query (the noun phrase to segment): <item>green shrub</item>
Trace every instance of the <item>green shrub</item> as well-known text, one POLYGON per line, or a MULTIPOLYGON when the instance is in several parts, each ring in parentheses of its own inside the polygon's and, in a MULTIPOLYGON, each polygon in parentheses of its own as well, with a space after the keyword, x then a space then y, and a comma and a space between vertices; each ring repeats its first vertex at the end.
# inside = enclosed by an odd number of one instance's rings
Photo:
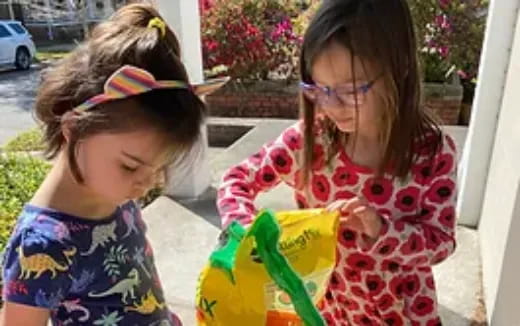
POLYGON ((18 135, 7 143, 4 150, 13 152, 18 151, 40 151, 44 149, 44 144, 42 141, 42 133, 40 128, 35 128, 24 132, 18 135))
POLYGON ((48 163, 40 159, 29 156, 31 155, 9 154, 0 156, 0 252, 2 251, 16 221, 18 215, 22 209, 24 204, 31 199, 34 193, 39 187, 50 167, 48 163))
POLYGON ((35 55, 36 60, 40 62, 49 61, 59 60, 65 57, 68 53, 69 52, 57 51, 37 51, 36 56, 35 55))
POLYGON ((201 32, 204 67, 210 74, 221 72, 235 79, 244 80, 293 79, 297 78, 297 58, 302 39, 298 34, 296 36, 292 20, 297 17, 301 9, 297 2, 293 0, 213 0, 211 1, 201 1, 201 32))

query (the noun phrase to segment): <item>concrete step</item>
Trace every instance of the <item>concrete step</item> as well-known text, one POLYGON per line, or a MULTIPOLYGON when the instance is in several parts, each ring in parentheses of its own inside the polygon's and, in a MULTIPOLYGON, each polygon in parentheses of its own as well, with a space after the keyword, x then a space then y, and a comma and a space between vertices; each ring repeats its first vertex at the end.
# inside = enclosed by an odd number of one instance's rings
MULTIPOLYGON (((273 140, 283 132, 287 128, 296 122, 296 120, 274 119, 239 119, 245 122, 254 122, 254 128, 250 129, 247 133, 233 143, 224 151, 210 162, 213 174, 213 185, 216 186, 227 169, 239 163, 260 149, 266 143, 273 140)), ((226 122, 231 121, 226 118, 219 118, 214 120, 226 122)), ((241 122, 237 119, 237 123, 241 122)))
POLYGON ((147 235, 154 250, 155 261, 165 293, 166 301, 170 309, 179 315, 184 325, 191 326, 196 325, 195 316, 195 295, 198 275, 206 263, 220 233, 219 228, 206 221, 203 217, 195 214, 167 197, 160 197, 143 211, 143 215, 148 227, 147 235))
MULTIPOLYGON (((195 199, 177 199, 177 202, 187 209, 200 216, 204 216, 207 221, 216 226, 220 227, 220 218, 216 206, 216 191, 223 175, 228 168, 239 163, 257 151, 265 143, 274 139, 285 129, 296 122, 295 120, 265 119, 238 119, 220 118, 211 118, 211 121, 225 126, 231 122, 237 124, 255 126, 254 128, 250 128, 248 132, 227 148, 217 147, 210 147, 208 157, 210 164, 212 179, 212 185, 205 193, 195 199)), ((296 208, 292 196, 291 190, 286 185, 280 185, 267 194, 260 194, 257 202, 260 207, 269 207, 264 205, 264 197, 266 197, 266 205, 273 205, 269 208, 296 208), (274 198, 279 199, 276 203, 274 198)))
POLYGON ((262 120, 253 118, 237 118, 215 117, 210 117, 207 119, 208 139, 209 145, 213 147, 227 147, 235 142, 258 124, 262 120))

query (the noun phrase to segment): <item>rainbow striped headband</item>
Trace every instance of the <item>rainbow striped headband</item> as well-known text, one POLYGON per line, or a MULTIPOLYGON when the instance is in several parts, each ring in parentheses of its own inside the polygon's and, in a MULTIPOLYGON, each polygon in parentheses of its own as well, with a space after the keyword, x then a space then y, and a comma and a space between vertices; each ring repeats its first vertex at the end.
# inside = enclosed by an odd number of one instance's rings
POLYGON ((88 110, 100 104, 116 100, 122 99, 141 94, 157 89, 186 89, 193 90, 193 87, 182 81, 157 81, 152 74, 147 71, 137 67, 129 65, 125 65, 113 73, 106 81, 104 87, 104 93, 93 97, 76 107, 74 110, 81 112, 88 110))

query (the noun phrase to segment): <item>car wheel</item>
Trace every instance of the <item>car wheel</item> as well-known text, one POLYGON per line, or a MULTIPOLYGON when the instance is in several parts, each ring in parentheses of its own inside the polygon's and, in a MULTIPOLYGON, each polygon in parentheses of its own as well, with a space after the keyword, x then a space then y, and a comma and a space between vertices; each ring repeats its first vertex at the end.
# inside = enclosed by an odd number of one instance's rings
POLYGON ((30 68, 31 64, 31 58, 29 52, 24 48, 19 48, 16 53, 15 66, 16 64, 17 69, 24 70, 26 70, 30 68))

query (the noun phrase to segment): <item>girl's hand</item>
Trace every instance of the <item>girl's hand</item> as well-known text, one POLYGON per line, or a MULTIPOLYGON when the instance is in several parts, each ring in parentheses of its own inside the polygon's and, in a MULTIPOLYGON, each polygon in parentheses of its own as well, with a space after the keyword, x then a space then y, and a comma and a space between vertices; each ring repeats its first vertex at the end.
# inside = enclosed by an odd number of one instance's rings
POLYGON ((347 227, 357 232, 366 234, 369 237, 375 240, 378 236, 382 227, 382 222, 381 218, 373 208, 369 206, 369 205, 365 199, 359 197, 355 197, 348 200, 339 200, 334 202, 327 207, 327 211, 338 211, 340 214, 340 222, 342 226, 347 227))

